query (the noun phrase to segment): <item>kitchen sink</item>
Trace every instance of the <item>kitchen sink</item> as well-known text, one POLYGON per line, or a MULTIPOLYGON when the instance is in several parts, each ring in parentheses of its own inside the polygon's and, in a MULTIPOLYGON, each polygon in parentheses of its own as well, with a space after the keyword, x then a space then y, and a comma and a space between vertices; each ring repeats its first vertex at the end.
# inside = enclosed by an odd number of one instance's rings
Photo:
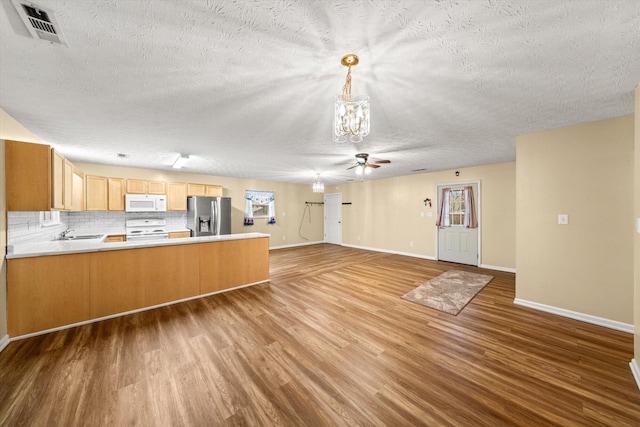
POLYGON ((103 237, 103 235, 101 234, 99 235, 87 235, 69 236, 65 236, 70 240, 76 240, 93 239, 97 239, 103 237))

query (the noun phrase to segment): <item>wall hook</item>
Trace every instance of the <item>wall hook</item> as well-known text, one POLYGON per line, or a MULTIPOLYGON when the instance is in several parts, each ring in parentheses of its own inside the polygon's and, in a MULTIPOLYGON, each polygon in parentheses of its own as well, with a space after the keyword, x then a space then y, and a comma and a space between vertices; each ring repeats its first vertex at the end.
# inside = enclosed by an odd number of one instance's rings
POLYGON ((430 198, 426 198, 425 200, 424 198, 424 205, 427 206, 431 207, 432 205, 431 200, 430 198))

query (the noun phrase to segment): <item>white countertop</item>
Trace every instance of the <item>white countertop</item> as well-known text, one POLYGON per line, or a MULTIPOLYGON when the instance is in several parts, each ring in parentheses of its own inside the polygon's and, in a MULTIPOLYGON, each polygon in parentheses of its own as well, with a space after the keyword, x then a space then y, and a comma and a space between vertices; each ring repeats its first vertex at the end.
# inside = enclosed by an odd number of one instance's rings
MULTIPOLYGON (((7 254, 6 259, 79 253, 129 249, 136 248, 164 246, 199 243, 269 237, 269 234, 259 233, 244 233, 214 236, 179 238, 145 241, 103 243, 107 236, 117 234, 125 234, 123 228, 119 233, 116 229, 102 230, 92 229, 86 232, 77 230, 68 234, 69 236, 84 235, 101 235, 101 238, 81 240, 61 240, 19 243, 7 246, 7 254)), ((186 229, 180 228, 172 231, 186 231, 186 229)))

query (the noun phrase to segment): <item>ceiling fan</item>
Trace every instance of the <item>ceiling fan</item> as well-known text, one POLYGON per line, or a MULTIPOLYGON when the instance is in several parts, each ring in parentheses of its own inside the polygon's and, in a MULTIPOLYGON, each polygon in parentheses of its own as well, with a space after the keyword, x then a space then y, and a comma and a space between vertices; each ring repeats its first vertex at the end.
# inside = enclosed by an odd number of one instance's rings
POLYGON ((372 169, 379 168, 381 164, 387 164, 391 163, 390 160, 373 160, 369 161, 369 155, 366 153, 359 153, 355 155, 356 160, 355 164, 347 169, 348 170, 356 168, 356 174, 362 174, 368 172, 372 169))

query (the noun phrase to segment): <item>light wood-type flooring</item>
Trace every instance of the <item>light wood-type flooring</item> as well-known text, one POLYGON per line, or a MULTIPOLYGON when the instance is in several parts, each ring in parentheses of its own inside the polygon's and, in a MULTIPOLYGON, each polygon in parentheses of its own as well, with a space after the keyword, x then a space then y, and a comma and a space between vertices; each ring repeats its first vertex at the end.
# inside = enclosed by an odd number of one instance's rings
POLYGON ((322 244, 271 251, 271 282, 213 296, 10 343, 0 354, 0 426, 191 426, 252 425, 323 426, 327 425, 426 426, 640 426, 640 394, 628 365, 633 355, 632 335, 513 305, 515 278, 512 274, 402 256, 322 244), (403 294, 452 267, 496 276, 457 317, 400 299, 403 294))

